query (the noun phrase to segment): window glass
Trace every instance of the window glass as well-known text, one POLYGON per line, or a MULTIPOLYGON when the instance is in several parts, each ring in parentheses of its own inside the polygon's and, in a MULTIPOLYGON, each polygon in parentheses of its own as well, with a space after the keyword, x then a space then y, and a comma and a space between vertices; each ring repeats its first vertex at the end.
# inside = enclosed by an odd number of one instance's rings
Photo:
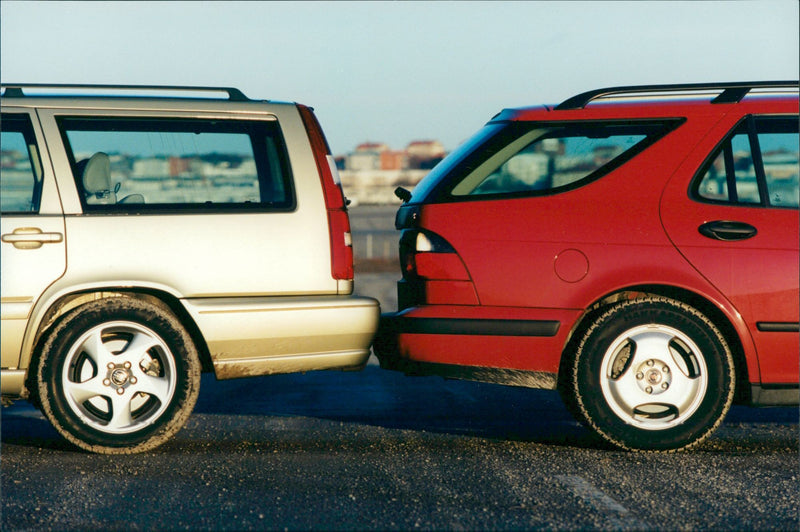
POLYGON ((767 204, 778 207, 798 207, 800 191, 798 184, 798 119, 794 118, 761 117, 754 120, 751 127, 757 138, 750 137, 751 124, 747 121, 741 123, 723 143, 702 175, 697 188, 697 196, 707 200, 741 204, 767 204), (762 202, 761 189, 766 190, 767 200, 762 202), (759 187, 759 174, 763 175, 763 185, 759 187), (753 150, 755 145, 760 151, 754 156, 753 150))
POLYGON ((645 140, 650 139, 665 128, 660 124, 597 125, 582 124, 549 128, 528 128, 520 134, 512 136, 454 187, 450 193, 454 196, 478 196, 492 194, 541 194, 574 187, 580 182, 598 177, 629 158, 643 145, 645 140))
POLYGON ((33 132, 27 115, 11 114, 3 114, 0 119, 2 126, 0 133, 0 183, 1 187, 0 196, 1 210, 5 213, 37 212, 39 207, 42 174, 40 162, 33 132))
POLYGON ((85 205, 90 208, 107 208, 111 205, 133 208, 180 207, 211 208, 244 204, 256 207, 289 208, 294 206, 282 141, 275 122, 196 120, 110 119, 61 118, 59 122, 72 158, 73 174, 83 195, 85 205))
POLYGON ((749 138, 746 132, 742 132, 733 136, 731 143, 733 158, 733 169, 738 202, 756 204, 760 203, 760 198, 755 170, 754 161, 749 138))
POLYGON ((798 120, 774 119, 763 119, 756 121, 759 132, 758 138, 761 150, 767 191, 770 205, 778 207, 792 207, 797 208, 800 204, 800 160, 798 156, 800 149, 800 138, 798 134, 798 120))
POLYGON ((698 190, 698 194, 704 198, 717 201, 728 201, 729 199, 726 171, 725 158, 721 150, 716 157, 712 161, 700 183, 698 190))

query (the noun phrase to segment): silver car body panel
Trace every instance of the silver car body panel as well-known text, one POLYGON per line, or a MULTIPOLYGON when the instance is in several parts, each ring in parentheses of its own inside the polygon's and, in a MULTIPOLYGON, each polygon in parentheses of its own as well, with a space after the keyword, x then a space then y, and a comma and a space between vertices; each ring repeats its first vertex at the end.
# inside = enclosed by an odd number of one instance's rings
POLYGON ((324 297, 312 298, 211 298, 182 301, 204 334, 218 378, 228 378, 333 368, 357 368, 363 366, 369 357, 371 341, 378 324, 379 310, 373 299, 357 297, 324 297))
POLYGON ((88 99, 24 97, 4 100, 2 111, 30 113, 43 165, 42 199, 39 214, 3 216, 2 221, 2 393, 19 394, 25 390, 18 373, 28 367, 38 332, 54 318, 52 309, 76 294, 135 292, 166 295, 182 303, 207 343, 216 374, 221 378, 318 369, 356 367, 364 365, 378 320, 379 308, 376 300, 351 297, 353 282, 331 277, 331 247, 326 207, 315 158, 302 120, 295 104, 260 102, 241 103, 197 100, 88 99), (84 213, 56 120, 60 116, 194 118, 278 121, 284 138, 296 199, 296 209, 285 212, 84 213), (41 247, 22 249, 6 236, 35 230, 48 235, 41 247))

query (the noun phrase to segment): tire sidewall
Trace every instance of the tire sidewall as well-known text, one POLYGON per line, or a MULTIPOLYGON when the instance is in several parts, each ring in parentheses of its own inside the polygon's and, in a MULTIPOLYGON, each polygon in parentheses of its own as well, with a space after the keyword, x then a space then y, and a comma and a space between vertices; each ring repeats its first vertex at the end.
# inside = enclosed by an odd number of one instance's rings
POLYGON ((196 351, 190 337, 174 318, 158 307, 142 301, 128 298, 114 298, 91 302, 76 308, 64 315, 54 328, 43 348, 38 373, 38 384, 42 410, 58 431, 70 441, 83 449, 102 453, 137 452, 156 446, 181 427, 197 400, 199 381, 199 363, 196 351), (165 410, 148 425, 129 433, 115 434, 104 432, 88 425, 77 415, 67 399, 62 385, 62 377, 68 354, 82 335, 95 326, 116 321, 128 321, 147 328, 160 338, 167 346, 173 359, 176 377, 175 389, 165 410))
POLYGON ((732 357, 721 335, 711 322, 693 308, 665 298, 653 298, 641 302, 633 301, 619 304, 603 314, 589 330, 580 346, 575 365, 577 399, 586 421, 605 439, 618 447, 643 450, 672 450, 694 446, 707 437, 721 422, 733 399, 732 357), (612 410, 601 390, 603 359, 609 347, 619 337, 635 327, 652 324, 668 326, 685 334, 697 345, 705 361, 707 382, 704 396, 695 411, 680 424, 660 430, 646 430, 627 423, 612 410))

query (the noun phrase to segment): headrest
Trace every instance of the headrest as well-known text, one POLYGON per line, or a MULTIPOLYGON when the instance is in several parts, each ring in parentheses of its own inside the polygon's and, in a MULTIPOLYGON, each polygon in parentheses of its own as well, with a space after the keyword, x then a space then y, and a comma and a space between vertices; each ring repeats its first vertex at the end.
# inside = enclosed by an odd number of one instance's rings
POLYGON ((111 191, 110 159, 107 154, 102 152, 96 152, 88 161, 83 172, 82 180, 85 192, 89 194, 93 194, 111 191))

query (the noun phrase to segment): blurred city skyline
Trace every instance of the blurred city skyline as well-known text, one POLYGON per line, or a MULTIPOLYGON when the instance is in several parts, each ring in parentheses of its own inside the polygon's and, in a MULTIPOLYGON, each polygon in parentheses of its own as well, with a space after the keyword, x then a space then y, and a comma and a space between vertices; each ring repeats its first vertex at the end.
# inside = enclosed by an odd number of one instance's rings
POLYGON ((391 149, 402 149, 415 140, 439 140, 449 152, 505 107, 558 103, 577 93, 604 86, 717 81, 797 79, 800 62, 799 7, 794 0, 761 1, 661 2, 60 2, 0 2, 0 77, 3 82, 235 86, 251 98, 297 101, 314 107, 335 155, 345 155, 364 142, 386 143, 391 149))

